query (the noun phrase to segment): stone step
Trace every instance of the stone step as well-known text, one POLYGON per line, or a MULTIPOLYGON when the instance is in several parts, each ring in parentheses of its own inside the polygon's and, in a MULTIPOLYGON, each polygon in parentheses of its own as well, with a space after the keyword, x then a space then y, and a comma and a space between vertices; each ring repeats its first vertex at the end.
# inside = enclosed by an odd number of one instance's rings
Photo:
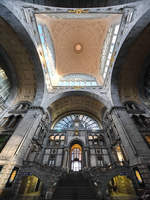
POLYGON ((60 181, 57 186, 54 194, 52 200, 96 200, 96 196, 90 185, 89 181, 85 179, 84 178, 82 175, 78 175, 74 176, 68 175, 67 177, 60 181))

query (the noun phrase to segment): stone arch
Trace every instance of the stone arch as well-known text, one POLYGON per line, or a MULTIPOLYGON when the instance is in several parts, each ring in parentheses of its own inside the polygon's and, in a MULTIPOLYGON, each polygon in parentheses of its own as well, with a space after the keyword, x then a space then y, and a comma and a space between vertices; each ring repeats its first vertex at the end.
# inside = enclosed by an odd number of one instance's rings
POLYGON ((42 100, 44 91, 44 76, 42 68, 38 54, 36 49, 31 38, 21 23, 10 10, 7 9, 4 5, 0 4, 0 11, 1 9, 0 18, 0 28, 3 29, 2 32, 5 31, 5 33, 0 36, 0 43, 3 48, 4 48, 12 62, 15 69, 18 82, 17 94, 15 99, 13 99, 14 103, 16 103, 21 100, 27 100, 34 101, 34 104, 40 104, 42 100), (23 74, 21 69, 20 71, 20 65, 24 72, 23 74), (22 56, 24 56, 24 60, 22 60, 22 56), (28 88, 29 84, 30 82, 30 88, 29 86, 28 88), (11 49, 10 47, 11 44, 11 49))
POLYGON ((104 97, 106 96, 99 93, 101 92, 97 91, 94 91, 96 92, 89 90, 90 91, 83 90, 77 89, 79 90, 72 90, 74 89, 70 90, 72 89, 65 91, 61 92, 63 91, 57 91, 59 92, 54 95, 56 96, 50 96, 49 101, 46 102, 48 103, 44 106, 48 106, 47 107, 54 102, 63 97, 68 97, 72 95, 74 95, 79 96, 79 95, 91 97, 94 99, 98 100, 99 101, 107 107, 109 107, 107 108, 111 107, 110 102, 108 99, 109 98, 104 97))
MULTIPOLYGON (((80 163, 81 170, 83 166, 83 159, 84 155, 83 155, 84 141, 83 143, 82 139, 77 138, 73 139, 69 142, 69 167, 71 171, 72 169, 74 172, 74 166, 73 169, 72 168, 72 164, 74 161, 74 159, 72 159, 72 154, 73 150, 72 149, 73 147, 79 150, 80 152, 81 153, 77 155, 79 155, 78 160, 77 162, 80 163)), ((79 169, 78 167, 78 169, 77 172, 79 169)))
POLYGON ((149 46, 150 46, 149 42, 147 42, 149 26, 150 10, 147 10, 145 14, 139 19, 129 33, 124 42, 117 57, 112 73, 111 84, 111 92, 112 100, 114 105, 122 105, 122 101, 131 100, 133 100, 140 101, 139 94, 138 82, 139 78, 140 70, 142 70, 142 65, 144 61, 145 55, 143 54, 149 54, 149 46), (133 56, 134 55, 137 57, 133 58, 133 56), (132 67, 132 70, 129 69, 132 67))
POLYGON ((108 172, 106 178, 104 175, 104 179, 103 182, 101 186, 101 190, 104 195, 106 196, 108 194, 106 194, 109 182, 112 178, 118 176, 118 175, 123 176, 128 176, 133 183, 135 187, 136 183, 135 177, 132 171, 132 170, 127 167, 118 167, 114 169, 113 169, 108 172))
POLYGON ((69 142, 68 146, 69 144, 69 148, 71 148, 71 146, 77 143, 83 148, 84 147, 84 143, 81 139, 77 138, 73 139, 69 142))
MULTIPOLYGON (((74 0, 70 1, 68 0, 61 2, 58 0, 53 0, 49 1, 47 0, 43 0, 42 2, 38 0, 34 1, 36 4, 40 4, 48 6, 62 7, 69 8, 86 8, 99 7, 114 6, 123 4, 127 4, 128 3, 140 1, 141 0, 125 0, 119 1, 121 0, 110 1, 100 0, 102 1, 98 1, 86 0, 88 1, 80 0, 82 1, 78 0, 74 0)), ((26 0, 29 2, 31 2, 31 0, 26 0)))
POLYGON ((5 61, 5 65, 0 67, 2 67, 2 68, 5 72, 7 76, 10 83, 10 93, 8 97, 4 103, 6 105, 7 105, 12 102, 12 101, 14 97, 15 95, 16 97, 18 85, 19 84, 16 76, 16 72, 14 67, 13 66, 13 62, 12 64, 11 60, 8 55, 4 48, 0 45, 0 54, 2 55, 0 55, 3 60, 4 63, 5 61))
POLYGON ((30 166, 26 166, 22 167, 19 171, 17 175, 17 179, 16 183, 20 182, 22 178, 22 177, 26 176, 30 176, 33 175, 37 177, 42 181, 43 185, 47 188, 52 184, 58 181, 62 175, 62 173, 63 173, 61 169, 57 167, 56 166, 54 170, 54 168, 50 168, 45 166, 43 171, 43 167, 42 167, 38 164, 37 163, 33 163, 30 165, 30 162, 29 164, 30 166))
POLYGON ((101 98, 99 98, 99 95, 94 95, 93 93, 84 91, 68 91, 70 92, 66 92, 58 94, 57 94, 55 98, 50 99, 49 103, 48 104, 48 109, 51 115, 53 121, 62 115, 71 112, 69 113, 73 112, 78 111, 87 113, 92 115, 99 120, 101 119, 101 112, 103 107, 107 107, 109 105, 106 105, 106 101, 101 101, 101 98))

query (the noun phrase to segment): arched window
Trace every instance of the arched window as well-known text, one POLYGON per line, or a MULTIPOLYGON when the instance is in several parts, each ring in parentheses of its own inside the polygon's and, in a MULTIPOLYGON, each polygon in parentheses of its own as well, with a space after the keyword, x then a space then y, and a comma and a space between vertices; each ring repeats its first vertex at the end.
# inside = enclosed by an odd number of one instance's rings
POLYGON ((68 115, 59 120, 54 126, 53 129, 58 130, 99 130, 100 128, 100 127, 97 121, 94 119, 86 115, 82 114, 71 114, 69 115, 68 115))
POLYGON ((10 84, 7 76, 5 72, 1 67, 0 65, 0 106, 2 106, 4 102, 5 102, 8 97, 10 93, 10 84))
POLYGON ((78 144, 74 144, 71 148, 71 170, 76 171, 80 171, 81 170, 81 166, 83 165, 81 165, 82 157, 82 147, 78 144))

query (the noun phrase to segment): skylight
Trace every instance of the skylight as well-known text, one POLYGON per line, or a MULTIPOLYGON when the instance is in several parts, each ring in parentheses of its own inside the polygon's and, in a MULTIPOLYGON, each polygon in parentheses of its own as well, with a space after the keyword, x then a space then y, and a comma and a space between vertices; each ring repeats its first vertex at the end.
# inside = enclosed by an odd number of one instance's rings
POLYGON ((42 46, 43 51, 46 64, 45 66, 44 64, 44 70, 46 74, 46 81, 47 85, 52 84, 53 84, 54 81, 55 83, 55 79, 54 79, 56 71, 55 70, 55 56, 53 47, 52 40, 50 36, 50 34, 46 26, 41 24, 38 24, 38 29, 39 33, 42 46))
POLYGON ((105 40, 104 45, 102 52, 101 63, 100 67, 101 71, 101 76, 102 74, 103 79, 105 79, 108 69, 109 68, 113 53, 113 52, 117 38, 117 37, 119 30, 120 24, 115 24, 117 25, 114 25, 110 27, 105 40))
POLYGON ((84 74, 71 74, 66 76, 65 76, 62 78, 61 79, 58 84, 58 86, 71 86, 69 87, 76 86, 81 86, 79 87, 86 86, 96 86, 98 85, 96 79, 94 77, 84 74))

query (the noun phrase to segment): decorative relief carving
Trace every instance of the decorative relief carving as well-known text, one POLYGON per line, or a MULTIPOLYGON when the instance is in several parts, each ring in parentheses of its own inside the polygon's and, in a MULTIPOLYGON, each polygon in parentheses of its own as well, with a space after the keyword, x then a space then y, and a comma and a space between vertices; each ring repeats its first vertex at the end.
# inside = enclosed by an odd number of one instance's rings
POLYGON ((86 9, 80 9, 70 10, 69 8, 68 12, 71 13, 79 14, 84 13, 88 13, 88 10, 86 9))

